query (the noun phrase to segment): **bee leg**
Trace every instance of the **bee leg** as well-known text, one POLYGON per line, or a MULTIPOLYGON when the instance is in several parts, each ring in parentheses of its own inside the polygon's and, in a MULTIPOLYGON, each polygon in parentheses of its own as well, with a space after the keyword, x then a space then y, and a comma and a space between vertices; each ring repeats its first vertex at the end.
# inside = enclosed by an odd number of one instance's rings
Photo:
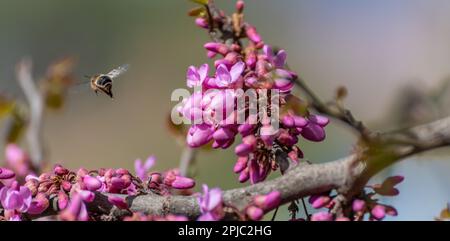
POLYGON ((98 97, 98 91, 96 90, 94 90, 95 93, 98 97))

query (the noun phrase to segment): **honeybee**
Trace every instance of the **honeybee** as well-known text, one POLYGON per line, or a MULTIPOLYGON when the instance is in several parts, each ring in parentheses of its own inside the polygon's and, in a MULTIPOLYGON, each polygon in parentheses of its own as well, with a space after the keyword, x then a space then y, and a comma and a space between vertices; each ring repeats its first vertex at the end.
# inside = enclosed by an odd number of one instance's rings
POLYGON ((124 73, 128 70, 129 66, 130 65, 127 64, 120 66, 117 68, 112 70, 107 74, 99 74, 92 76, 87 76, 85 77, 90 78, 90 86, 93 91, 98 95, 98 91, 102 92, 107 95, 111 98, 113 98, 112 87, 113 80, 115 79, 124 73))

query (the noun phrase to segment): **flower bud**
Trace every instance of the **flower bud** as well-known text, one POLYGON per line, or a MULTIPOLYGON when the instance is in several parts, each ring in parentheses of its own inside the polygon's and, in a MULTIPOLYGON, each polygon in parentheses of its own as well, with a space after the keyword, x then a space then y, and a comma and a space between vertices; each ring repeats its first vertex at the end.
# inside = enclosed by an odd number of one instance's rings
POLYGON ((253 146, 249 145, 245 143, 242 143, 235 147, 235 154, 242 157, 245 156, 246 156, 254 150, 253 146))
POLYGON ((334 220, 336 221, 350 221, 350 219, 346 217, 339 217, 334 220))
POLYGON ((319 213, 314 213, 311 217, 311 221, 332 221, 333 219, 333 215, 331 213, 325 212, 317 212, 319 213))
POLYGON ((332 199, 328 196, 320 195, 314 195, 309 198, 309 202, 312 206, 313 208, 318 209, 325 207, 331 200, 332 199))
POLYGON ((238 180, 239 178, 239 182, 243 183, 247 181, 248 180, 250 176, 249 175, 249 171, 248 167, 246 168, 242 171, 241 171, 238 180))
POLYGON ((246 212, 249 218, 255 221, 258 221, 262 219, 264 214, 264 212, 263 210, 259 208, 254 206, 251 206, 247 208, 246 212))
POLYGON ((233 170, 235 173, 239 173, 241 172, 247 167, 248 157, 238 157, 238 159, 233 169, 233 170))
POLYGON ((171 185, 173 188, 180 189, 187 189, 191 188, 195 186, 195 181, 192 179, 186 177, 176 176, 175 180, 171 183, 171 185))
POLYGON ((243 0, 238 0, 236 3, 236 10, 238 13, 242 13, 244 9, 245 4, 243 0))
POLYGON ((68 195, 61 191, 61 192, 58 193, 58 197, 57 201, 58 207, 60 210, 64 210, 67 206, 69 202, 69 198, 68 195))
POLYGON ((4 168, 0 168, 0 179, 10 179, 14 177, 15 177, 15 173, 12 171, 8 169, 4 168))
POLYGON ((366 204, 364 200, 356 199, 355 199, 352 204, 352 208, 354 212, 363 212, 366 206, 366 204))
POLYGON ((217 141, 227 141, 235 137, 235 133, 228 128, 223 128, 223 127, 216 130, 213 135, 213 139, 217 141))
POLYGON ((256 44, 261 42, 262 40, 258 32, 257 32, 255 27, 250 25, 247 25, 246 28, 246 34, 249 39, 256 44))
POLYGON ((65 168, 60 165, 56 165, 54 168, 54 173, 57 175, 61 176, 69 173, 69 170, 65 168))
POLYGON ((62 181, 61 185, 62 189, 66 191, 67 192, 69 192, 71 190, 72 186, 73 185, 69 182, 64 180, 65 181, 62 181))
POLYGON ((225 44, 213 42, 209 42, 204 45, 204 48, 208 50, 209 51, 215 52, 220 54, 224 56, 229 52, 229 50, 227 46, 225 44))
POLYGON ((198 26, 205 29, 208 29, 208 21, 204 18, 198 17, 200 18, 196 18, 195 23, 198 26))
POLYGON ((95 177, 89 176, 91 175, 87 175, 83 177, 83 183, 85 186, 87 190, 91 191, 95 191, 101 188, 102 186, 102 182, 95 177))
POLYGON ((269 210, 273 209, 279 205, 281 201, 281 193, 277 191, 273 191, 266 195, 259 195, 254 198, 254 201, 255 205, 256 205, 264 210, 269 210))
POLYGON ((207 57, 211 59, 213 58, 218 54, 215 52, 211 51, 207 51, 207 57))
POLYGON ((125 181, 122 179, 118 177, 112 177, 111 180, 111 188, 115 190, 121 190, 125 188, 126 188, 125 181))
POLYGON ((27 213, 33 215, 41 214, 43 212, 49 207, 49 201, 46 196, 42 193, 38 193, 34 199, 31 203, 29 209, 28 207, 27 213))
POLYGON ((382 220, 386 215, 386 210, 384 206, 380 205, 376 205, 372 208, 371 212, 372 216, 377 220, 382 220))

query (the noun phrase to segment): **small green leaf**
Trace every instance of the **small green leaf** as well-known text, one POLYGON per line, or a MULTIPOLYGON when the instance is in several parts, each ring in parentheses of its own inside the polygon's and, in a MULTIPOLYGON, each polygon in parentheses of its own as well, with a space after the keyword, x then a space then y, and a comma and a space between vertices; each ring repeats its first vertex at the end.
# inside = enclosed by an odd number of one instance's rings
POLYGON ((14 102, 7 99, 1 96, 0 97, 0 119, 1 119, 10 114, 14 108, 14 102))

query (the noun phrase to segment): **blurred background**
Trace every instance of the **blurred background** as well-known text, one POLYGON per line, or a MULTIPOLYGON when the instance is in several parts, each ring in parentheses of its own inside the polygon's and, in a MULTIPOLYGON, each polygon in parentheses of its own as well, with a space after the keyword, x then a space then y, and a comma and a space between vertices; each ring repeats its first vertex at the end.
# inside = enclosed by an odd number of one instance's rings
MULTIPOLYGON (((185 75, 188 65, 199 65, 207 61, 203 45, 209 39, 205 31, 196 27, 187 12, 194 4, 186 0, 121 0, 83 0, 71 1, 49 0, 0 0, 0 92, 23 98, 14 74, 15 65, 24 56, 32 57, 35 65, 34 72, 36 77, 43 76, 48 65, 61 57, 74 56, 79 60, 74 73, 81 82, 82 76, 105 72, 124 63, 131 64, 130 71, 114 84, 115 100, 103 95, 96 96, 87 86, 74 87, 63 110, 46 113, 44 126, 45 144, 51 161, 72 168, 124 167, 133 170, 134 159, 155 155, 157 159, 156 171, 178 166, 182 149, 167 129, 167 116, 176 102, 169 101, 172 90, 185 87, 185 75)), ((362 120, 370 127, 379 130, 388 130, 436 119, 447 114, 446 108, 450 94, 444 87, 450 73, 450 0, 285 0, 281 1, 246 0, 246 20, 255 25, 267 43, 287 49, 289 65, 301 75, 316 92, 326 99, 332 98, 337 87, 346 86, 349 92, 346 103, 356 117, 362 120)), ((402 162, 378 176, 403 175, 407 178, 400 186, 401 196, 389 198, 384 201, 398 208, 399 216, 389 220, 433 220, 450 200, 450 153, 448 148, 421 155, 402 162)), ((232 148, 226 151, 203 151, 198 154, 195 168, 198 189, 203 182, 226 189, 240 186, 232 170, 235 159, 232 148)), ((356 139, 346 128, 338 123, 332 123, 327 129, 328 138, 323 143, 311 144, 303 141, 299 144, 310 161, 325 162, 347 155, 351 150, 356 139)), ((217 0, 218 5, 229 12, 234 8, 234 1, 217 0)), ((281 208, 277 219, 286 219, 288 215, 286 208, 281 208)))

